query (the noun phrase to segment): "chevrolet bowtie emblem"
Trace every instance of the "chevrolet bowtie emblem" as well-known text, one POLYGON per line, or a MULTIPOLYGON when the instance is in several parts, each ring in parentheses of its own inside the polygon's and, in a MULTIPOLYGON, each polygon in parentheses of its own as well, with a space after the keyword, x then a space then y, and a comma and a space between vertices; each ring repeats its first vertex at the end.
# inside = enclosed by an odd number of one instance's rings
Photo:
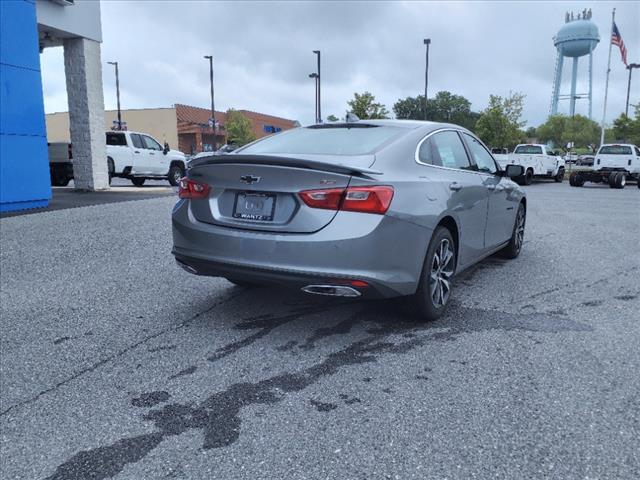
POLYGON ((240 181, 243 183, 247 184, 251 184, 259 182, 261 179, 261 177, 250 175, 245 175, 240 177, 240 181))

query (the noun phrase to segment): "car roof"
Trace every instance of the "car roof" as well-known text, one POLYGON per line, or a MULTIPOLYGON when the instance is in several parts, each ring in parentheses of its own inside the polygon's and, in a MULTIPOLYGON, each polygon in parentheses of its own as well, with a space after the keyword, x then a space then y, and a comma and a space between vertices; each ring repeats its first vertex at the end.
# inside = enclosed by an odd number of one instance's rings
POLYGON ((446 128, 451 128, 468 131, 465 127, 453 124, 418 120, 392 119, 368 119, 352 122, 335 122, 319 124, 313 124, 304 126, 303 128, 322 126, 326 126, 330 129, 330 126, 338 127, 346 127, 356 125, 366 125, 385 126, 401 128, 408 130, 422 129, 426 132, 446 128))

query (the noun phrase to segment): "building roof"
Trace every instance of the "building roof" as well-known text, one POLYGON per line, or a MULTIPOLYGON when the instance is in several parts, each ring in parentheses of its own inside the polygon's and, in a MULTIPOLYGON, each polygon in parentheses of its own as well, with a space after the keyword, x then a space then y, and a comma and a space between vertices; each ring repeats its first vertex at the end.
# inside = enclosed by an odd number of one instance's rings
MULTIPOLYGON (((209 119, 211 115, 210 109, 208 109, 181 104, 175 104, 176 114, 178 122, 182 122, 201 125, 207 125, 209 119)), ((237 110, 248 118, 253 120, 266 122, 273 121, 280 123, 289 123, 292 129, 295 126, 296 122, 292 120, 247 110, 237 110)), ((216 119, 220 124, 224 125, 226 118, 226 112, 215 111, 216 119)))

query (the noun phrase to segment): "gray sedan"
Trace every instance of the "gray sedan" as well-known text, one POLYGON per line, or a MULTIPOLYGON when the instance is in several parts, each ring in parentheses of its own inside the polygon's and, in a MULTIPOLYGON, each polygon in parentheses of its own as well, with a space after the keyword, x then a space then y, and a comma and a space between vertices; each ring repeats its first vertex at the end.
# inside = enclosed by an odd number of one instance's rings
POLYGON ((451 276, 496 252, 514 259, 522 247, 525 226, 526 200, 523 190, 510 179, 523 175, 522 166, 510 165, 502 172, 485 146, 470 132, 455 125, 415 121, 381 120, 311 125, 269 136, 224 156, 207 156, 194 159, 180 185, 179 200, 173 209, 173 253, 179 265, 193 274, 225 277, 237 285, 277 284, 298 288, 307 293, 348 297, 406 297, 406 304, 424 319, 435 319, 443 313, 451 297, 451 276))

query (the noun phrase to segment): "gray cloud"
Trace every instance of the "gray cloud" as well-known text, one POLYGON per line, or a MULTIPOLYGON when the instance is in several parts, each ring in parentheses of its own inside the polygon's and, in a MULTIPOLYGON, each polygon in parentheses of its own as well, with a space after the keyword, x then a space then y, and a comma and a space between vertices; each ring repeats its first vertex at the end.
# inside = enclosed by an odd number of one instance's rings
MULTIPOLYGON (((217 109, 244 108, 309 122, 313 121, 313 81, 306 76, 315 69, 314 48, 323 50, 323 114, 343 115, 348 101, 356 91, 369 90, 390 109, 397 99, 422 92, 425 65, 422 38, 431 37, 430 94, 446 89, 468 97, 477 111, 485 108, 489 94, 507 95, 511 89, 527 94, 524 114, 529 125, 539 125, 548 114, 555 57, 552 37, 563 24, 565 11, 591 7, 602 39, 594 54, 594 120, 601 118, 612 7, 617 6, 616 21, 629 51, 629 61, 640 61, 640 6, 634 2, 607 3, 541 2, 259 2, 138 2, 102 1, 103 59, 120 61, 122 108, 167 106, 176 103, 208 106, 208 65, 202 55, 215 55, 217 109)), ((42 56, 46 111, 67 110, 61 49, 49 49, 42 56)), ((609 93, 608 121, 624 110, 627 73, 614 46, 609 93)), ((112 68, 104 63, 105 101, 107 108, 115 108, 115 89, 112 68)), ((578 91, 586 91, 587 60, 580 65, 582 79, 578 91)), ((640 88, 632 89, 632 103, 640 103, 640 88)), ((579 113, 587 112, 586 102, 579 102, 579 113)), ((569 79, 569 65, 565 65, 565 79, 569 79)))

